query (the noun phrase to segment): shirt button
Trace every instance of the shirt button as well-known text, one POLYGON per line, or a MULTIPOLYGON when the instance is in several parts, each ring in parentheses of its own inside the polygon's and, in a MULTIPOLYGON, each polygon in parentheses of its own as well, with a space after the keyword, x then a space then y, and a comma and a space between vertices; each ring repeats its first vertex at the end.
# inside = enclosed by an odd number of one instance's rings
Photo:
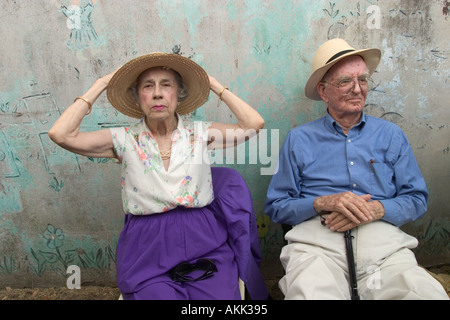
POLYGON ((353 187, 356 187, 357 185, 358 184, 353 184, 353 187))
POLYGON ((348 143, 351 143, 351 139, 348 139, 348 143))
POLYGON ((353 166, 354 164, 353 160, 352 162, 351 160, 350 165, 353 166))

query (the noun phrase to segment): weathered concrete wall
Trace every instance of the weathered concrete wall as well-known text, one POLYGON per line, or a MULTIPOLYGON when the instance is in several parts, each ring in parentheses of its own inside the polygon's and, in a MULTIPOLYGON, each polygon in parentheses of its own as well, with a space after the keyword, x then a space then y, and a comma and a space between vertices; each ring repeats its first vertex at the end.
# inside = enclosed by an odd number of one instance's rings
MULTIPOLYGON (((79 265, 83 284, 113 284, 115 280, 115 247, 123 222, 119 185, 119 167, 111 161, 81 157, 64 151, 49 140, 47 130, 66 107, 98 78, 110 72, 132 58, 153 51, 177 52, 190 57, 258 110, 266 120, 267 138, 259 141, 270 143, 265 154, 262 143, 252 146, 250 154, 258 154, 257 163, 251 162, 248 151, 244 164, 224 164, 240 170, 251 189, 258 221, 261 246, 266 259, 277 257, 282 243, 282 229, 268 219, 263 210, 270 175, 261 175, 261 169, 271 166, 271 146, 277 151, 289 129, 324 114, 324 105, 304 98, 303 89, 311 69, 310 62, 315 49, 328 38, 343 37, 356 47, 380 47, 384 57, 374 77, 374 87, 369 96, 367 112, 390 120, 400 125, 408 136, 427 181, 430 193, 429 211, 425 218, 404 228, 419 238, 421 245, 416 252, 421 264, 449 263, 449 221, 448 182, 450 178, 450 138, 448 96, 450 87, 449 2, 438 0, 357 1, 297 0, 226 1, 222 0, 82 1, 70 0, 0 0, 0 26, 0 180, 0 286, 65 286, 68 265, 79 265)), ((117 113, 102 96, 97 102, 91 115, 85 118, 82 129, 91 130, 129 123, 130 119, 117 113)), ((211 95, 208 103, 196 112, 196 117, 221 121, 232 119, 232 115, 223 104, 218 106, 216 96, 211 95)))

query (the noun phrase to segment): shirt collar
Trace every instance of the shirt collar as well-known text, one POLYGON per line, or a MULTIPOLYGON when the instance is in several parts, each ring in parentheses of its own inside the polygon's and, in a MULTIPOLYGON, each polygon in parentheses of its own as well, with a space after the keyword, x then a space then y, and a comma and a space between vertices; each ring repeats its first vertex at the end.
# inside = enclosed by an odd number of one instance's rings
MULTIPOLYGON (((325 124, 328 129, 333 133, 335 133, 339 132, 343 134, 342 128, 340 126, 333 117, 329 114, 328 109, 327 110, 325 118, 325 124)), ((367 119, 366 115, 365 114, 362 110, 362 114, 359 122, 352 129, 362 130, 366 123, 367 119)))
POLYGON ((184 127, 184 125, 182 117, 177 113, 176 112, 176 116, 178 120, 178 122, 177 129, 181 131, 184 127))

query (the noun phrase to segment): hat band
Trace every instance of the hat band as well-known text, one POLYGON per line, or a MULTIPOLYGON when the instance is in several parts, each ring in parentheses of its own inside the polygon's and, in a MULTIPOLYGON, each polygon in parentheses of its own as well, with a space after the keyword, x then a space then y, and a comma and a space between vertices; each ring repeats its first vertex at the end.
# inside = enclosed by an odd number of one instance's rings
POLYGON ((338 53, 331 57, 326 63, 327 64, 338 58, 343 55, 347 53, 355 51, 354 49, 349 49, 351 50, 345 50, 338 53))

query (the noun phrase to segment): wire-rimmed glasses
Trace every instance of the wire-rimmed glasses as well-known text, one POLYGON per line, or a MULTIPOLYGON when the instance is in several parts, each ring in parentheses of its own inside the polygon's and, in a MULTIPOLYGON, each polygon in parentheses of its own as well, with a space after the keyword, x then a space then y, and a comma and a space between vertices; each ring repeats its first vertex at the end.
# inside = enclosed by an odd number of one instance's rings
MULTIPOLYGON (((339 89, 340 93, 343 95, 347 95, 354 91, 356 86, 356 81, 352 78, 347 77, 342 79, 336 84, 326 81, 322 81, 323 83, 327 83, 339 89)), ((369 83, 371 80, 371 78, 367 76, 360 76, 362 77, 358 77, 358 84, 362 91, 366 91, 366 93, 369 89, 369 83)))

